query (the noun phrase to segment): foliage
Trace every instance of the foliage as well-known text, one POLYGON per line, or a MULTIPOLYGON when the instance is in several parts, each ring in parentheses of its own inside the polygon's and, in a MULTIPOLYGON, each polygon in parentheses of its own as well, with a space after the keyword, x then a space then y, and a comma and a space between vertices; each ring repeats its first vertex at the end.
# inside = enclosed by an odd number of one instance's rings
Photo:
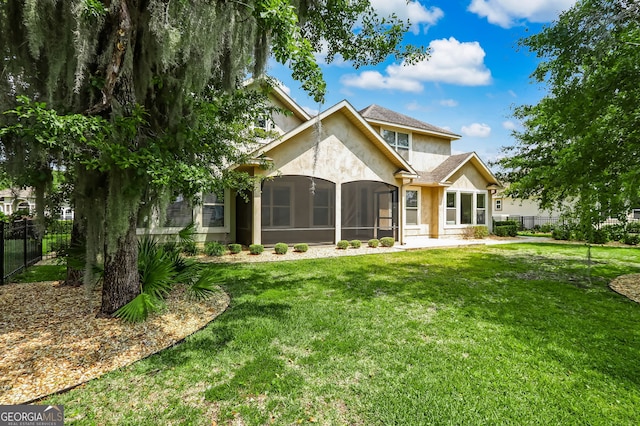
POLYGON ((241 252, 242 250, 242 245, 233 243, 228 245, 229 252, 233 254, 237 254, 241 252))
POLYGON ((336 245, 337 248, 343 250, 348 248, 349 246, 349 241, 347 240, 339 240, 336 245))
POLYGON ((488 227, 484 226, 469 226, 464 228, 462 233, 464 239, 482 239, 486 238, 489 234, 488 227))
POLYGON ((379 239, 381 247, 393 247, 395 243, 395 239, 392 237, 384 237, 379 239))
MULTIPOLYGON (((329 63, 338 56, 358 66, 381 62, 391 55, 408 64, 426 57, 425 49, 400 43, 410 23, 393 15, 381 18, 367 0, 328 2, 273 0, 231 2, 150 0, 145 2, 84 0, 80 1, 0 1, 0 106, 9 112, 0 118, 0 139, 3 151, 0 160, 15 185, 36 187, 39 208, 44 209, 44 194, 52 189, 52 168, 64 172, 68 199, 72 201, 86 244, 87 269, 100 258, 104 260, 106 294, 124 286, 114 284, 126 280, 126 294, 133 294, 137 284, 131 280, 135 266, 135 225, 139 217, 150 217, 178 193, 191 200, 203 193, 220 193, 221 188, 252 189, 259 178, 226 167, 230 164, 244 164, 260 137, 246 125, 270 113, 265 92, 241 87, 249 75, 261 80, 269 55, 291 68, 293 78, 320 103, 327 88, 314 54, 326 52, 329 63)), ((101 312, 109 315, 118 307, 102 305, 101 312)))
POLYGON ((518 229, 517 226, 511 225, 504 225, 500 226, 495 226, 494 228, 496 236, 501 237, 513 237, 517 236, 518 229))
POLYGON ((185 241, 180 244, 181 249, 183 253, 192 256, 197 255, 199 251, 197 245, 195 241, 185 241))
POLYGON ((215 241, 211 242, 207 242, 204 247, 204 253, 208 256, 217 256, 217 257, 221 256, 225 254, 227 249, 226 248, 223 244, 222 244, 218 242, 215 241))
POLYGON ((356 249, 360 248, 362 243, 361 240, 357 240, 357 239, 355 240, 351 240, 349 243, 351 247, 356 249))
POLYGON ((303 253, 308 251, 308 244, 304 243, 298 243, 294 245, 294 251, 297 252, 303 253))
POLYGON ((288 245, 285 243, 276 243, 274 247, 274 252, 281 255, 286 254, 288 250, 288 245))
POLYGON ((379 240, 374 238, 375 239, 372 239, 368 240, 368 247, 375 248, 376 248, 379 246, 380 242, 379 240))
POLYGON ((263 253, 264 251, 264 246, 260 244, 252 244, 249 246, 249 250, 250 254, 254 255, 258 255, 263 253))
POLYGON ((640 128, 637 124, 640 113, 640 48, 640 3, 630 0, 580 0, 540 33, 521 40, 521 46, 531 50, 542 60, 533 74, 535 82, 546 82, 549 92, 537 105, 524 105, 515 109, 514 117, 523 123, 523 130, 514 132, 518 144, 505 148, 503 159, 497 162, 506 171, 501 178, 510 183, 508 193, 519 198, 539 198, 541 208, 563 207, 574 210, 584 227, 595 226, 608 217, 623 217, 640 199, 640 171, 636 162, 640 154, 640 128))
POLYGON ((153 237, 145 236, 138 242, 138 265, 140 292, 133 300, 116 310, 114 316, 129 322, 135 322, 144 321, 149 315, 163 306, 163 302, 166 297, 178 283, 186 284, 188 292, 191 296, 197 299, 205 299, 217 291, 215 282, 211 274, 202 271, 199 265, 191 260, 181 257, 178 244, 159 244, 153 237))

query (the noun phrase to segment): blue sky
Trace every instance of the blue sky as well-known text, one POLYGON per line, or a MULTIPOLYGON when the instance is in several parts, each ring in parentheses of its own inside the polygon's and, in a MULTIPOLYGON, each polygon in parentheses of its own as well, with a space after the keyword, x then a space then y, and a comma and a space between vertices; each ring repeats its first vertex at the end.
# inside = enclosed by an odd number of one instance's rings
POLYGON ((291 79, 290 72, 286 67, 273 62, 269 65, 268 73, 282 82, 296 102, 313 114, 346 99, 358 110, 374 103, 432 124, 446 128, 463 136, 452 144, 453 153, 476 151, 486 163, 500 157, 500 147, 515 143, 509 133, 519 125, 511 116, 512 108, 517 105, 536 103, 545 93, 545 85, 534 85, 530 78, 538 60, 533 54, 517 47, 518 39, 538 32, 557 17, 560 11, 573 5, 575 0, 429 0, 409 1, 401 0, 370 0, 382 16, 395 12, 398 16, 410 19, 413 25, 404 40, 409 43, 431 47, 431 58, 414 66, 403 66, 391 59, 379 65, 354 69, 350 64, 339 61, 327 65, 320 59, 328 88, 325 105, 320 106, 305 94, 298 83, 291 79))

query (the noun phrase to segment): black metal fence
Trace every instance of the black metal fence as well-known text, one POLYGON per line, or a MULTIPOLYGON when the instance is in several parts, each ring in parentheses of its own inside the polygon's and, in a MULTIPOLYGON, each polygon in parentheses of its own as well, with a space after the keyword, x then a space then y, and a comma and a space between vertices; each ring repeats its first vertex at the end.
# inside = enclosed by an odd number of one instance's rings
MULTIPOLYGON (((548 216, 523 216, 513 215, 508 217, 504 220, 516 221, 519 225, 519 230, 523 231, 526 230, 533 230, 545 232, 550 232, 555 226, 566 224, 566 220, 560 217, 548 216)), ((599 226, 608 225, 617 225, 621 223, 619 220, 611 218, 602 222, 599 226)), ((630 223, 639 221, 634 219, 628 222, 630 223)))
POLYGON ((0 251, 0 278, 0 284, 6 283, 10 277, 21 272, 42 259, 42 238, 38 234, 36 225, 34 220, 29 219, 24 219, 8 223, 0 222, 0 251))

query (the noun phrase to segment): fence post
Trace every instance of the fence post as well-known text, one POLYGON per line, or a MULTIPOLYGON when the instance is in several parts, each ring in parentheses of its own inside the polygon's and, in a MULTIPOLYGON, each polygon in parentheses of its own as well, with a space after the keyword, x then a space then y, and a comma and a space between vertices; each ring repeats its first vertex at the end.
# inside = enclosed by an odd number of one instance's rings
POLYGON ((23 266, 25 270, 26 270, 28 263, 28 254, 27 233, 28 235, 27 228, 27 219, 25 218, 24 217, 23 222, 24 226, 23 231, 23 266))
POLYGON ((0 220, 0 242, 1 240, 0 249, 0 285, 4 285, 4 279, 5 271, 4 267, 5 261, 5 229, 6 223, 0 220))

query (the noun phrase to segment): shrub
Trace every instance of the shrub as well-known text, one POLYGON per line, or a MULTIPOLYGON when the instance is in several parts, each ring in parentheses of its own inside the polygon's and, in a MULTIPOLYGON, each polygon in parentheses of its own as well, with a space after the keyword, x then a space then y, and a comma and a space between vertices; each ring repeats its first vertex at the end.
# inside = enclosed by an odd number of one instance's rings
POLYGON ((474 232, 473 227, 470 226, 465 228, 462 231, 462 235, 463 239, 470 239, 474 238, 474 232))
POLYGON ((571 233, 570 229, 565 225, 562 225, 562 226, 554 228, 552 232, 552 238, 556 240, 569 240, 571 233))
POLYGON ((395 239, 392 237, 384 237, 380 239, 380 245, 383 247, 393 247, 395 243, 395 239))
POLYGON ((274 247, 274 252, 277 254, 283 255, 287 253, 288 249, 288 245, 285 243, 276 243, 274 247))
POLYGON ((594 229, 589 239, 588 239, 590 243, 595 244, 605 244, 609 241, 609 237, 607 232, 605 230, 601 229, 594 229))
POLYGON ((252 244, 249 246, 249 250, 250 254, 254 255, 258 255, 264 252, 264 246, 260 244, 252 244))
POLYGON ((521 223, 515 220, 507 220, 505 221, 496 221, 494 222, 494 226, 498 227, 499 226, 513 226, 516 228, 516 232, 520 227, 521 223))
POLYGON ((184 241, 180 243, 181 247, 181 251, 185 254, 190 255, 192 256, 197 254, 198 253, 198 249, 196 245, 195 241, 184 241))
POLYGON ((237 254, 241 252, 242 250, 242 245, 233 243, 228 245, 229 252, 233 254, 237 254))
POLYGON ((304 243, 299 243, 294 245, 294 251, 303 253, 308 251, 308 245, 304 243))
POLYGON ((540 231, 543 233, 550 233, 553 231, 554 227, 554 225, 552 224, 546 223, 548 224, 544 224, 540 227, 540 231))
POLYGON ((640 234, 628 234, 623 238, 623 242, 628 245, 638 245, 640 242, 640 234))
POLYGON ((378 239, 370 239, 368 242, 368 246, 372 248, 377 248, 379 246, 380 242, 378 239))
POLYGON ((214 241, 215 242, 210 242, 206 243, 204 249, 204 253, 209 256, 220 256, 224 255, 226 251, 226 247, 222 244, 214 241))
POLYGON ((627 229, 626 229, 628 233, 640 233, 640 221, 638 222, 631 222, 627 224, 627 229))
POLYGON ((360 248, 362 243, 361 242, 360 240, 351 240, 349 244, 350 244, 350 246, 356 249, 360 248))
POLYGON ((343 250, 348 248, 349 246, 349 241, 345 240, 341 240, 337 242, 337 248, 343 250))
POLYGON ((488 237, 489 233, 488 227, 486 226, 475 226, 473 227, 474 233, 474 238, 477 239, 483 239, 487 237, 488 237))
POLYGON ((608 240, 613 241, 622 241, 626 233, 625 228, 623 224, 610 224, 602 226, 601 230, 606 233, 608 240))
MULTIPOLYGON (((513 237, 517 236, 518 227, 515 225, 496 225, 494 229, 495 229, 495 235, 501 237, 513 237)), ((495 222, 498 223, 511 222, 509 221, 505 221, 501 222, 495 222)))

